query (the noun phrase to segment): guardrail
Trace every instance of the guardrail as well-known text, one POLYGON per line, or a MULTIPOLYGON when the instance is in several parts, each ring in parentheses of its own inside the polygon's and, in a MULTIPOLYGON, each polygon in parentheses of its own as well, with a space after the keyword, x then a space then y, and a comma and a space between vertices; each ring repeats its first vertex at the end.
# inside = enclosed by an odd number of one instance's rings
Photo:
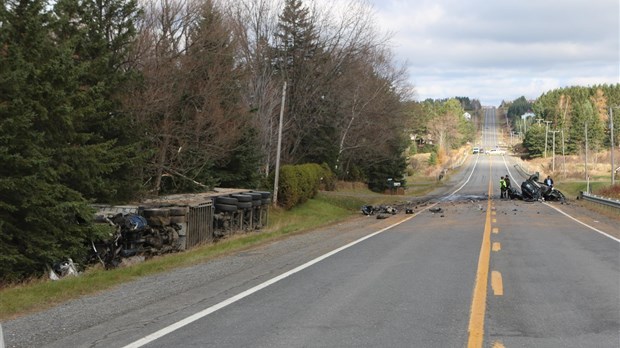
POLYGON ((603 197, 595 195, 585 192, 582 191, 580 194, 580 197, 585 200, 588 201, 607 206, 620 210, 620 200, 616 200, 603 197))
POLYGON ((518 164, 515 164, 514 167, 518 173, 525 177, 529 177, 533 174, 528 173, 525 169, 518 164))

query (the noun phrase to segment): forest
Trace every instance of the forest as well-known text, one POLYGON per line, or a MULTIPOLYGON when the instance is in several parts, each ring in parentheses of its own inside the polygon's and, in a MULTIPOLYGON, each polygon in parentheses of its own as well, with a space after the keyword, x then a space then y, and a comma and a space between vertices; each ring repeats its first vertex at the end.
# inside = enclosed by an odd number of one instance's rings
POLYGON ((364 1, 350 1, 345 8, 319 7, 314 2, 251 0, 224 2, 205 0, 173 0, 151 1, 119 0, 0 0, 0 159, 3 164, 0 170, 0 279, 7 280, 41 273, 45 265, 70 256, 77 260, 84 256, 84 245, 98 234, 90 222, 93 203, 123 203, 154 195, 207 190, 214 187, 267 188, 276 163, 278 120, 282 114, 281 164, 317 163, 329 167, 340 180, 363 180, 380 189, 386 177, 402 178, 406 163, 405 150, 410 144, 406 126, 411 115, 402 104, 411 98, 413 88, 407 84, 406 70, 394 62, 387 36, 375 28, 371 10, 364 1))
POLYGON ((540 96, 534 101, 527 101, 523 96, 509 103, 504 103, 514 131, 522 136, 524 145, 530 158, 543 157, 546 146, 550 149, 555 146, 560 152, 568 155, 585 153, 587 139, 588 151, 595 152, 610 148, 613 123, 613 136, 615 145, 619 145, 620 135, 620 121, 617 121, 620 110, 620 84, 614 85, 574 86, 561 88, 548 91, 540 96), (529 112, 531 117, 520 117, 529 112), (615 122, 610 122, 612 115, 615 122))

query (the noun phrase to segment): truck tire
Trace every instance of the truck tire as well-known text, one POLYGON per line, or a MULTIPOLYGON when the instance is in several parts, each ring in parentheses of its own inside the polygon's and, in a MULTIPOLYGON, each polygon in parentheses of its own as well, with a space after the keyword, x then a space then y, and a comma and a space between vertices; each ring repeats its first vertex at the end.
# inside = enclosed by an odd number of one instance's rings
POLYGON ((239 209, 238 208, 236 205, 222 204, 215 204, 215 211, 218 212, 235 212, 239 209))
POLYGON ((251 202, 252 200, 252 196, 247 194, 231 194, 231 197, 235 198, 240 202, 251 202))
POLYGON ((237 208, 242 209, 247 209, 252 208, 253 205, 251 201, 247 201, 249 202, 238 202, 236 206, 237 208))
POLYGON ((238 203, 238 199, 233 197, 225 196, 219 196, 215 198, 215 202, 218 204, 236 205, 238 203))

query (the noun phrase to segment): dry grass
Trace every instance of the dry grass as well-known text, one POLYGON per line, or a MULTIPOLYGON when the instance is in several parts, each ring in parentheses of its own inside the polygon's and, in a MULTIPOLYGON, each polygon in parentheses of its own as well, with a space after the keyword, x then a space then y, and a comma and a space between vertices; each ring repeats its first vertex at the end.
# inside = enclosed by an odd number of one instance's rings
POLYGON ((616 184, 612 186, 611 185, 600 189, 595 191, 594 193, 602 196, 616 199, 620 199, 620 184, 616 184))
MULTIPOLYGON (((556 154, 555 159, 555 167, 553 164, 553 159, 550 155, 546 158, 539 158, 526 161, 527 166, 531 172, 536 172, 565 180, 569 180, 573 179, 580 180, 584 180, 585 176, 585 156, 581 155, 572 155, 564 157, 556 154)), ((611 176, 611 167, 610 150, 595 154, 588 155, 588 173, 591 180, 609 180, 611 176)), ((620 152, 615 155, 620 163, 620 152)), ((616 162, 616 166, 620 165, 616 162)))

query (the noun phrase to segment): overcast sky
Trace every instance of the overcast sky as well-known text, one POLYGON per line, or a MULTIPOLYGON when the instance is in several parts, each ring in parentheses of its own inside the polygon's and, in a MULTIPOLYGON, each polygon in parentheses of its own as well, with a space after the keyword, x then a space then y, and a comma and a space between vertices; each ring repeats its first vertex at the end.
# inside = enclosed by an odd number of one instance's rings
POLYGON ((464 96, 479 99, 483 105, 499 105, 502 100, 511 101, 521 96, 533 100, 546 91, 566 86, 620 83, 620 0, 370 0, 376 12, 379 27, 392 33, 393 50, 398 61, 406 64, 410 79, 415 88, 417 100, 464 96))

